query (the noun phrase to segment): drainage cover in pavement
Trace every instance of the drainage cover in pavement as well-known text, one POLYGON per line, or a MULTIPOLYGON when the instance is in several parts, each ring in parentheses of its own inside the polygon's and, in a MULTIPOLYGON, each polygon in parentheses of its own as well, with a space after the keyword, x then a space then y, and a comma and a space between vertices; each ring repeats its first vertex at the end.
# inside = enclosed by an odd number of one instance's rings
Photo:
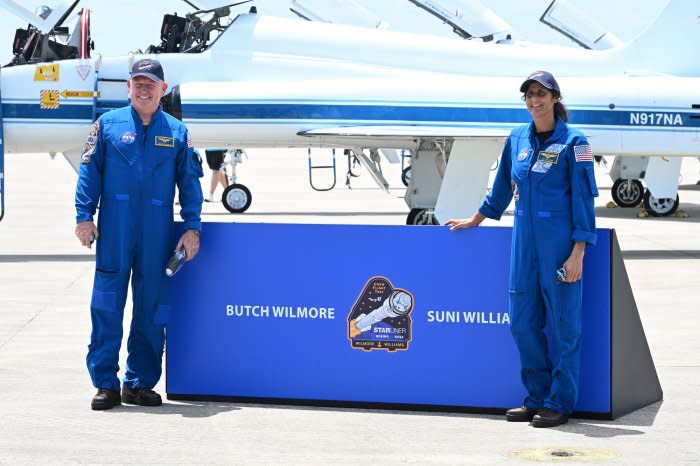
POLYGON ((509 457, 533 461, 559 463, 596 462, 614 459, 618 457, 618 453, 612 450, 596 448, 566 447, 541 447, 537 448, 530 448, 513 451, 508 454, 509 457))

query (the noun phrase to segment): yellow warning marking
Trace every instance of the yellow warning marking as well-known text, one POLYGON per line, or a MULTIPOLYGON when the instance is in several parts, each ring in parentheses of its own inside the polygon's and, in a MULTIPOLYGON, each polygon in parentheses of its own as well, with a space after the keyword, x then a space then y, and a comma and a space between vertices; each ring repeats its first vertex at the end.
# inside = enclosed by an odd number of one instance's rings
POLYGON ((59 109, 59 97, 58 90, 40 90, 40 109, 59 109))
POLYGON ((60 69, 59 64, 43 64, 37 66, 35 70, 34 81, 58 81, 60 69))
POLYGON ((86 90, 63 90, 60 95, 64 98, 75 98, 96 97, 100 97, 99 91, 97 92, 86 90))

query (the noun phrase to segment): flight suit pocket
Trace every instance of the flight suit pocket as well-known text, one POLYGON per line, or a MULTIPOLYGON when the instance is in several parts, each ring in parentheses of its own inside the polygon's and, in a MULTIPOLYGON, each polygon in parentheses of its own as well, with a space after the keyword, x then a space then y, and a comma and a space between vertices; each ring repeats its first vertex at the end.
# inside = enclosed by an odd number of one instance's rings
POLYGON ((119 141, 115 141, 112 137, 108 139, 111 144, 111 150, 107 150, 107 159, 112 161, 115 163, 127 166, 133 165, 135 158, 134 150, 132 146, 123 143, 119 141))
POLYGON ((154 169, 162 166, 166 166, 169 164, 174 170, 175 154, 174 149, 170 147, 156 147, 150 150, 152 157, 152 166, 154 169))
POLYGON ((160 304, 162 305, 158 305, 153 319, 153 324, 160 325, 167 325, 169 318, 171 306, 170 305, 166 305, 160 304))
POLYGON ((91 308, 97 310, 109 312, 117 312, 117 289, 118 272, 113 272, 100 270, 96 270, 95 279, 91 302, 91 308))
POLYGON ((529 163, 527 159, 522 161, 514 161, 511 172, 511 178, 516 181, 522 181, 527 178, 529 167, 529 163))

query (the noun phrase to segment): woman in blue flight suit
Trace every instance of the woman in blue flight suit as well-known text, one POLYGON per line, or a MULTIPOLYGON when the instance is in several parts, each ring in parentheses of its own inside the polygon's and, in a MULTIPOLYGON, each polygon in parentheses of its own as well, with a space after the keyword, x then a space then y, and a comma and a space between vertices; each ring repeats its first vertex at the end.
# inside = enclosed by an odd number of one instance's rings
POLYGON ((577 402, 582 320, 582 266, 586 243, 596 245, 594 198, 598 194, 593 171, 593 154, 585 135, 567 125, 568 113, 562 103, 559 85, 549 72, 537 71, 528 76, 520 88, 533 122, 513 130, 505 144, 492 190, 476 213, 468 219, 452 219, 446 222, 452 230, 475 227, 487 217, 498 220, 514 198, 515 204, 510 271, 510 327, 520 354, 522 380, 528 394, 521 407, 507 410, 507 421, 531 422, 534 427, 550 427, 566 423, 577 402), (544 328, 548 321, 556 355, 550 361, 544 328))

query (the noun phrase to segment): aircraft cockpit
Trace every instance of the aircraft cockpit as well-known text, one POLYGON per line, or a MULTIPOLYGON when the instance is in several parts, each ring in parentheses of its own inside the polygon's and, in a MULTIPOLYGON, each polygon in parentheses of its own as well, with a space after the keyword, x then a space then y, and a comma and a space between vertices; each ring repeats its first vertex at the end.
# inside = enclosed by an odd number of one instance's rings
MULTIPOLYGON (((182 17, 176 14, 165 14, 162 22, 160 35, 161 43, 157 45, 150 45, 144 53, 200 53, 208 49, 228 27, 234 21, 227 17, 232 13, 230 8, 253 0, 247 0, 220 7, 208 9, 200 9, 189 1, 184 1, 197 10, 182 17)), ((250 13, 256 13, 255 7, 252 7, 250 13)))
POLYGON ((90 21, 89 10, 85 8, 81 9, 74 19, 72 27, 63 25, 71 16, 79 1, 78 0, 68 3, 52 8, 46 5, 39 5, 34 12, 16 2, 9 2, 6 6, 10 7, 14 13, 28 21, 28 27, 16 29, 12 47, 13 59, 6 66, 20 65, 31 63, 48 62, 69 59, 90 57, 90 51, 94 49, 94 44, 90 36, 90 21))
POLYGON ((594 21, 591 15, 582 8, 577 7, 575 3, 568 0, 553 0, 549 6, 542 15, 540 19, 541 22, 567 37, 582 47, 588 49, 604 49, 616 47, 624 44, 614 33, 607 31, 594 21))

